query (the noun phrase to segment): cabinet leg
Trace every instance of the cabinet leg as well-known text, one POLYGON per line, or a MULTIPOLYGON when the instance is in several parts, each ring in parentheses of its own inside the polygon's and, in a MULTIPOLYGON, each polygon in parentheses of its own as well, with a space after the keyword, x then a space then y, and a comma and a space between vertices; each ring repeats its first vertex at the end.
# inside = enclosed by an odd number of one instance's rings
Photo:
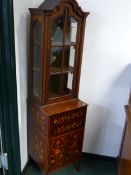
POLYGON ((78 173, 80 170, 80 160, 78 160, 78 161, 74 163, 74 165, 78 173))
POLYGON ((45 171, 43 175, 48 175, 48 171, 45 171))
POLYGON ((45 162, 45 170, 43 175, 48 175, 48 162, 45 162))
POLYGON ((48 175, 48 169, 45 169, 44 174, 42 175, 48 175))

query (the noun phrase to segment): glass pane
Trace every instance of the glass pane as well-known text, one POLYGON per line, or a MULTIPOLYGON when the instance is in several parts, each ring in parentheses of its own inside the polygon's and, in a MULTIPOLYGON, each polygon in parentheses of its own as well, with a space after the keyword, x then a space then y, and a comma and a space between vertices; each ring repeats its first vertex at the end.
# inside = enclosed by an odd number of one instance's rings
POLYGON ((71 94, 72 90, 73 80, 73 74, 71 73, 66 73, 68 74, 64 74, 63 77, 63 82, 62 91, 62 95, 67 95, 71 94))
POLYGON ((57 72, 61 71, 62 62, 63 52, 63 48, 61 47, 52 47, 51 49, 50 64, 50 71, 53 72, 57 72))
POLYGON ((52 28, 52 38, 51 36, 52 43, 59 43, 63 44, 63 38, 64 24, 64 18, 65 17, 61 16, 60 17, 54 20, 53 19, 52 28))
POLYGON ((34 43, 40 43, 42 39, 42 36, 41 25, 39 21, 36 21, 34 27, 34 43))
POLYGON ((41 49, 39 45, 34 45, 34 59, 33 66, 33 70, 38 71, 40 71, 40 60, 41 56, 40 53, 41 49))
POLYGON ((67 33, 65 37, 65 39, 66 43, 75 42, 76 42, 77 30, 77 21, 72 17, 71 16, 68 20, 67 29, 67 33))
POLYGON ((74 46, 70 46, 72 47, 65 47, 64 54, 64 69, 69 69, 74 67, 75 54, 75 50, 74 46))
POLYGON ((52 75, 50 76, 49 89, 49 98, 54 98, 60 96, 61 88, 61 74, 57 74, 59 75, 52 75))
POLYGON ((70 30, 71 36, 71 42, 76 42, 77 30, 77 21, 72 17, 70 18, 71 26, 70 30))
POLYGON ((40 74, 36 72, 33 72, 33 95, 37 97, 40 97, 40 74))

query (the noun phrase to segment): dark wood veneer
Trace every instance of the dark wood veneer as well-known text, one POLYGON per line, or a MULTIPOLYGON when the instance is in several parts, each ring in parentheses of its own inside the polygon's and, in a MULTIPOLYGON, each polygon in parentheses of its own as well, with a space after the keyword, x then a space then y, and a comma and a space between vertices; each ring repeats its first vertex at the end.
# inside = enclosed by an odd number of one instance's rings
POLYGON ((118 174, 121 175, 130 175, 131 173, 131 99, 130 101, 131 97, 130 95, 129 103, 126 107, 125 105, 126 115, 125 127, 123 137, 121 146, 120 155, 118 163, 118 174))
POLYGON ((79 170, 79 164, 82 152, 83 140, 86 116, 87 104, 79 100, 78 96, 81 67, 83 46, 86 17, 90 13, 83 12, 75 0, 46 0, 37 8, 30 8, 31 17, 30 42, 30 57, 29 80, 29 106, 28 129, 28 142, 29 154, 31 157, 45 173, 45 175, 62 167, 64 167, 72 163, 76 165, 77 170, 79 170), (76 38, 71 38, 73 23, 72 25, 71 20, 74 20, 76 24, 76 38), (70 62, 73 54, 71 55, 74 51, 74 63, 70 62), (54 30, 58 35, 55 39, 54 30), (57 33, 56 29, 60 30, 61 33, 57 33), (56 24, 52 23, 57 20, 56 24), (73 50, 71 53, 71 45, 73 50), (71 77, 69 81, 69 73, 71 77), (62 40, 58 37, 61 36, 62 40))

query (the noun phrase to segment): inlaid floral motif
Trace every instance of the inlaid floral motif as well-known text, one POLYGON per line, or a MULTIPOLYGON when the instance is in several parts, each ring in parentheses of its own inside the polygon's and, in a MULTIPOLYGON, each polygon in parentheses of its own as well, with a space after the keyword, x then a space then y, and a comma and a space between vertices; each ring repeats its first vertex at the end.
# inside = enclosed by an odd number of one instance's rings
POLYGON ((37 131, 35 130, 33 130, 33 133, 31 138, 32 150, 33 153, 36 159, 40 162, 44 162, 45 152, 45 142, 43 137, 39 135, 37 131))
POLYGON ((81 110, 76 110, 72 111, 59 114, 55 115, 50 117, 50 125, 51 129, 50 130, 50 136, 53 137, 63 134, 64 134, 71 131, 78 129, 84 126, 85 118, 85 112, 82 108, 81 110))
POLYGON ((69 127, 69 131, 70 131, 81 128, 82 127, 83 127, 85 119, 85 115, 84 110, 79 111, 81 110, 77 111, 77 110, 71 113, 70 114, 70 119, 69 124, 70 122, 69 127))
POLYGON ((80 156, 82 144, 82 137, 81 139, 82 135, 82 131, 80 130, 81 131, 77 131, 73 133, 68 135, 67 138, 67 144, 66 142, 67 150, 66 159, 67 163, 69 161, 73 161, 74 159, 78 159, 80 156))
POLYGON ((64 158, 65 160, 64 149, 64 138, 61 137, 61 138, 50 140, 49 153, 49 168, 50 170, 55 168, 60 167, 64 165, 65 161, 64 158))
POLYGON ((51 137, 52 137, 63 134, 67 132, 68 132, 68 130, 69 120, 68 115, 64 114, 57 114, 59 115, 51 116, 50 121, 51 125, 49 126, 51 126, 50 133, 51 137))
POLYGON ((34 123, 35 121, 35 123, 38 127, 39 129, 40 127, 40 131, 41 130, 43 135, 46 136, 47 134, 47 126, 46 128, 47 125, 45 119, 43 115, 40 111, 36 110, 33 108, 32 109, 32 119, 34 123))

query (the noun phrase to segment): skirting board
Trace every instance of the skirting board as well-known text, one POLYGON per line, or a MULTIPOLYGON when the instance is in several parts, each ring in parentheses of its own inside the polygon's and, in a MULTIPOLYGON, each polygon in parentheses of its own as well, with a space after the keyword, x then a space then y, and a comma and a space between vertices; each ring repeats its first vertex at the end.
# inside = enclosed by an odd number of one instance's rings
POLYGON ((87 153, 83 152, 82 155, 82 157, 97 158, 96 159, 104 160, 108 160, 117 161, 118 159, 118 157, 113 157, 102 155, 90 153, 87 153))

